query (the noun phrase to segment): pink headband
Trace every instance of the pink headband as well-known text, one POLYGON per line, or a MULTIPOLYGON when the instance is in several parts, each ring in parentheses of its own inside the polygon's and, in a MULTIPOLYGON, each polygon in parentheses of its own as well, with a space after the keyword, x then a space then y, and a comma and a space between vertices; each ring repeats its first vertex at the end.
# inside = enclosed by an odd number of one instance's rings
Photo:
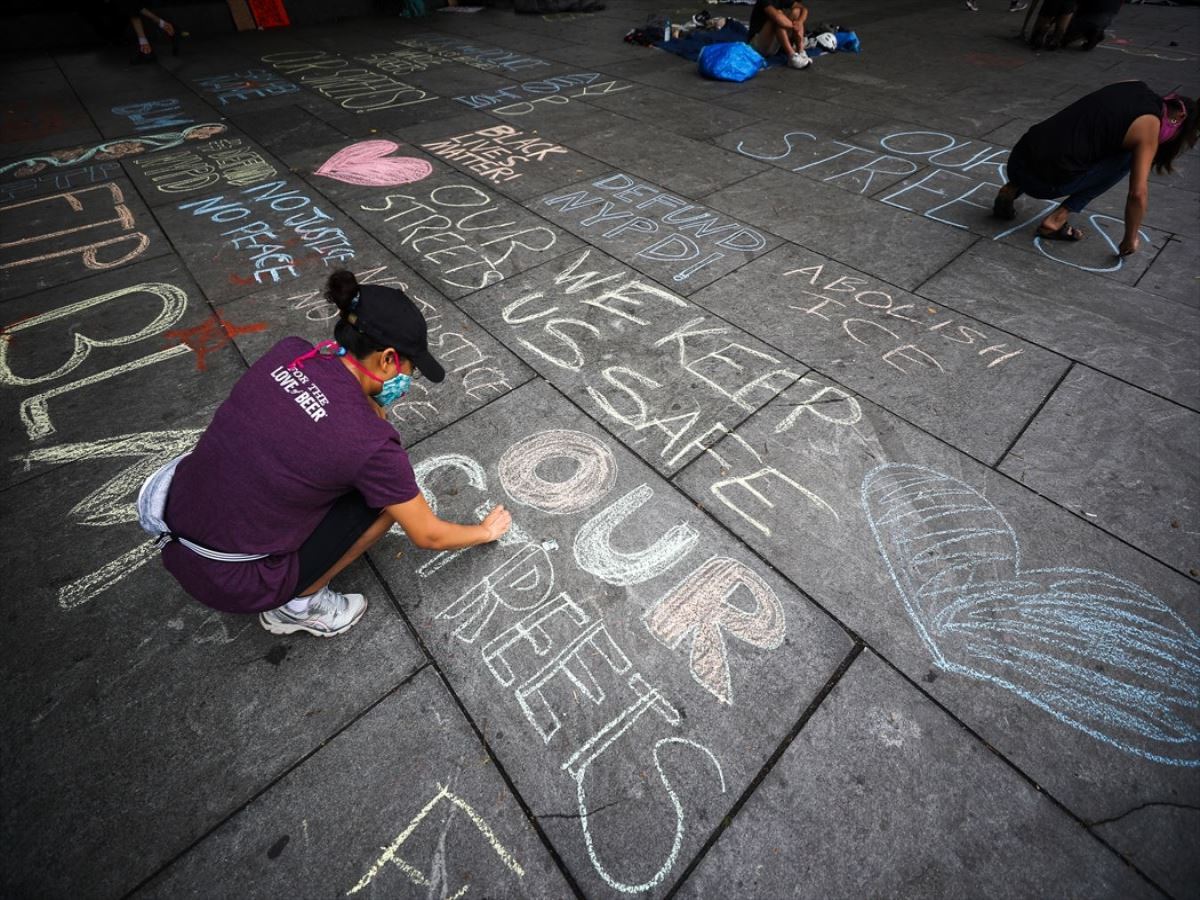
POLYGON ((1171 93, 1163 98, 1163 110, 1160 127, 1159 144, 1165 144, 1176 137, 1186 117, 1186 107, 1176 93, 1171 93), (1172 101, 1177 102, 1181 110, 1177 122, 1171 123, 1169 106, 1172 101))

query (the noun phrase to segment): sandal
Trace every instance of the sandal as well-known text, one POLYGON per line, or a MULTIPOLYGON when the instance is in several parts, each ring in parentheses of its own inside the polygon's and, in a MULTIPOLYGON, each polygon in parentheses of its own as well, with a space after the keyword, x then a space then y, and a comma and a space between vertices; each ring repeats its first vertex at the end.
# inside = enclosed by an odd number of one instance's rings
POLYGON ((1061 227, 1055 230, 1038 227, 1037 232, 1037 236, 1043 239, 1070 242, 1076 242, 1082 240, 1084 236, 1083 232, 1069 223, 1064 223, 1061 227))
POLYGON ((992 211, 993 216, 1004 221, 1013 221, 1016 217, 1016 212, 1014 202, 1014 198, 1007 196, 1001 191, 995 198, 992 211))

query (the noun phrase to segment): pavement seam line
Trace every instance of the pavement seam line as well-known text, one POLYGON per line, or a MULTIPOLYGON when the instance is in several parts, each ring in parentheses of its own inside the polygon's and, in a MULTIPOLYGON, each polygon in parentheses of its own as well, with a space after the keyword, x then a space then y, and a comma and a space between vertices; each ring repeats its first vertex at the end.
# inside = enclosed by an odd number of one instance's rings
POLYGON ((318 744, 225 815, 210 828, 122 895, 122 900, 129 900, 231 821, 243 812, 255 802, 365 716, 389 697, 401 690, 430 665, 426 662, 418 665, 396 684, 362 709, 333 733, 321 739, 318 744))
POLYGON ((427 665, 435 672, 492 763, 512 798, 517 804, 549 855, 578 900, 585 900, 586 896, 578 884, 573 874, 542 827, 497 754, 493 749, 479 726, 446 676, 420 633, 415 627, 391 587, 369 555, 365 555, 366 562, 382 585, 385 592, 428 661, 427 665))
POLYGON ((725 831, 731 826, 743 807, 751 798, 792 744, 797 736, 861 654, 866 645, 860 639, 856 641, 834 671, 810 702, 776 748, 727 813, 718 824, 665 895, 664 900, 671 900, 685 884, 693 872, 700 864, 725 831))

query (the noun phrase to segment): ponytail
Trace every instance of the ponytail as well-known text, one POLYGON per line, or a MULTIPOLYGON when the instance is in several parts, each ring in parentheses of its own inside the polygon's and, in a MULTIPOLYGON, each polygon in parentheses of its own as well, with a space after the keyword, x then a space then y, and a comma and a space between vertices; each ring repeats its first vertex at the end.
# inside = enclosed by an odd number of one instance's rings
POLYGON ((334 330, 334 340, 357 358, 362 359, 387 348, 355 328, 355 323, 357 315, 355 311, 358 304, 360 289, 355 275, 347 270, 338 270, 330 274, 327 282, 325 296, 328 302, 336 306, 339 311, 339 318, 334 330))

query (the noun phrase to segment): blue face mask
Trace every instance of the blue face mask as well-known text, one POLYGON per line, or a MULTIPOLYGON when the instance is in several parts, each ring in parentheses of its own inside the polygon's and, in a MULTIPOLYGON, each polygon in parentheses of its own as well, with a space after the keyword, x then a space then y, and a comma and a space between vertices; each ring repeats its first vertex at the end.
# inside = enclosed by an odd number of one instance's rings
POLYGON ((382 407, 386 407, 399 400, 408 393, 411 388, 412 376, 404 373, 400 373, 384 382, 381 391, 371 398, 382 407))

